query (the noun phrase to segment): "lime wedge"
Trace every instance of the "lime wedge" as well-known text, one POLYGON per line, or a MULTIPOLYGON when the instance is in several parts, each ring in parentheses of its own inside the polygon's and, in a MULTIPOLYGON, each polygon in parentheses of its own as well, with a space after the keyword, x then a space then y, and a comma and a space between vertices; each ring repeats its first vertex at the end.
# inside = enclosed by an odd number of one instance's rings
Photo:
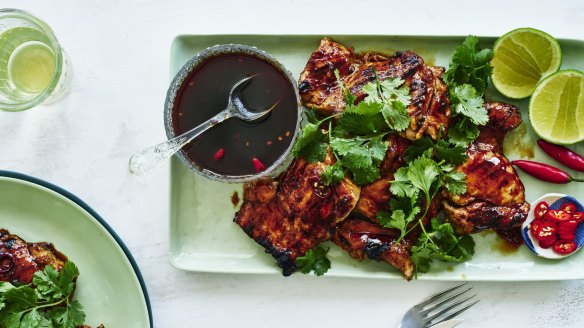
POLYGON ((561 64, 561 50, 559 44, 553 37, 546 33, 532 28, 520 28, 507 33, 499 38, 494 45, 494 54, 491 63, 493 67, 493 72, 491 78, 493 84, 498 91, 507 97, 517 99, 525 98, 531 95, 537 84, 544 78, 558 70, 561 64))
POLYGON ((584 73, 576 70, 563 70, 551 75, 538 84, 533 93, 529 106, 529 117, 534 131, 542 138, 550 142, 558 144, 572 144, 584 140, 584 73))

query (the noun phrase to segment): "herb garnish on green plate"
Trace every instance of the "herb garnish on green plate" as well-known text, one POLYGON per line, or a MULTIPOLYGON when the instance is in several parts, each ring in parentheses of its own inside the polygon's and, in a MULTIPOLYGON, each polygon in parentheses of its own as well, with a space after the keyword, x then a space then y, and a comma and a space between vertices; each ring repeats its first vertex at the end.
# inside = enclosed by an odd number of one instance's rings
POLYGON ((73 262, 67 261, 61 271, 55 270, 51 265, 46 266, 43 271, 36 271, 31 284, 15 285, 8 282, 0 282, 0 326, 8 328, 31 327, 73 328, 83 324, 85 319, 82 305, 76 300, 72 300, 72 295, 75 289, 75 282, 80 273, 73 262))

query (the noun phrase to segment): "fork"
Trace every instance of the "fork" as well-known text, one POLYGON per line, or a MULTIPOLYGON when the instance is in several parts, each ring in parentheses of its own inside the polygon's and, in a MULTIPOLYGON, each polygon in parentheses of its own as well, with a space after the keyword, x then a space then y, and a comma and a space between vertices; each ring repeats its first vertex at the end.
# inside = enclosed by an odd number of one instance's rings
POLYGON ((472 286, 468 286, 468 282, 452 287, 433 295, 409 309, 404 316, 398 328, 427 328, 455 317, 479 302, 479 300, 471 300, 477 295, 475 294, 468 296, 468 292, 472 290, 472 286))

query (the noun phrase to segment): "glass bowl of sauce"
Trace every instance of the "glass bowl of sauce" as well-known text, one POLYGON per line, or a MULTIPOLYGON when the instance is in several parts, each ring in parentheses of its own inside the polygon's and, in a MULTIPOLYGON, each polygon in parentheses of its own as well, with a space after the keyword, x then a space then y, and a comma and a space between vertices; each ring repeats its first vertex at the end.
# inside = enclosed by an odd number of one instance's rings
POLYGON ((235 83, 248 76, 253 76, 250 82, 241 92, 242 103, 251 111, 261 111, 277 104, 267 116, 257 121, 246 122, 237 118, 231 118, 211 128, 182 148, 176 155, 185 165, 197 173, 214 180, 229 182, 242 182, 266 176, 272 173, 282 165, 290 152, 300 126, 301 116, 300 100, 296 83, 290 72, 272 56, 254 47, 236 44, 226 44, 211 47, 199 52, 180 69, 171 84, 167 94, 164 117, 166 133, 169 139, 186 132, 217 114, 227 106, 230 90, 235 83))

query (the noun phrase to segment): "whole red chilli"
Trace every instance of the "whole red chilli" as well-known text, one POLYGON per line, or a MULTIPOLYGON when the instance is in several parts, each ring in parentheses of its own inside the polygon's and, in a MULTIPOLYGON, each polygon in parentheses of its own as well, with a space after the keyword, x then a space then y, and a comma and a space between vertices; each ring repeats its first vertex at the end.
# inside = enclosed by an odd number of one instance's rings
POLYGON ((552 158, 568 167, 577 171, 584 172, 584 157, 563 146, 553 144, 541 139, 538 140, 538 144, 542 150, 552 158))
POLYGON ((558 184, 565 184, 573 181, 580 182, 584 182, 584 180, 578 179, 573 178, 567 173, 555 167, 542 163, 524 160, 516 160, 511 163, 516 166, 526 173, 540 180, 558 184))

